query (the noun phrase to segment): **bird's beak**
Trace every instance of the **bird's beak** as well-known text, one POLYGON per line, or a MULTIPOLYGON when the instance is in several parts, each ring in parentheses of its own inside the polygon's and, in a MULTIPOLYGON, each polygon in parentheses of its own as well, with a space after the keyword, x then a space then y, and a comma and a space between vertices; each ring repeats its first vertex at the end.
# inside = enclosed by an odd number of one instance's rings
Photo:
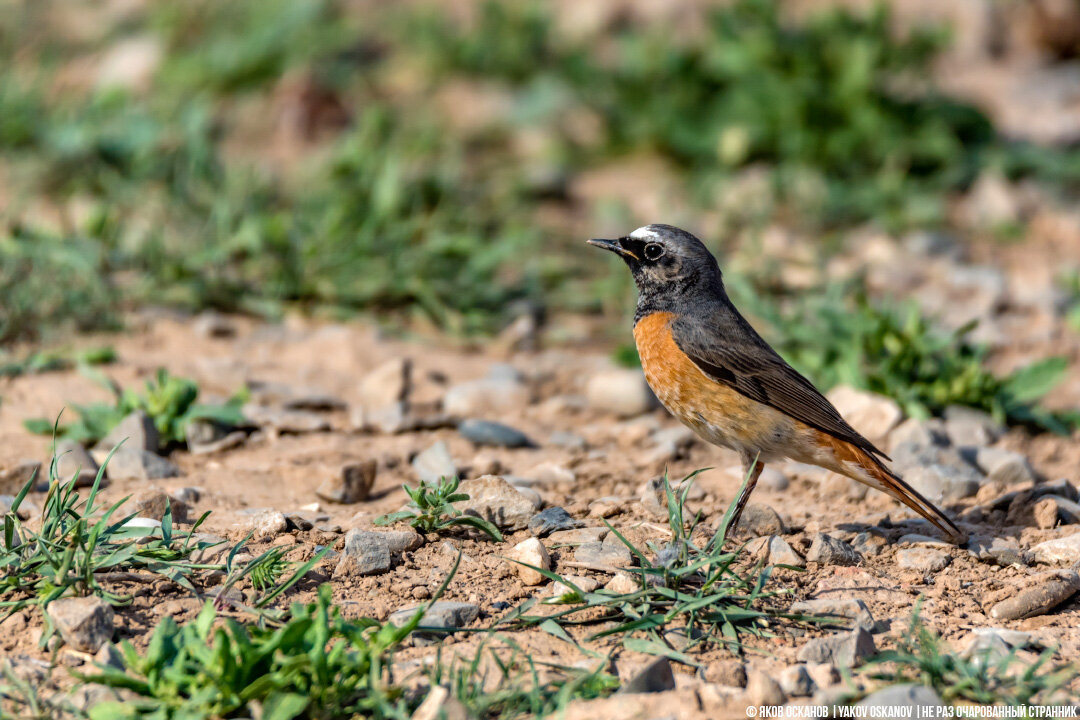
POLYGON ((591 239, 586 242, 594 246, 610 251, 614 252, 622 256, 631 258, 635 260, 640 260, 635 254, 622 246, 618 240, 604 239, 591 239))

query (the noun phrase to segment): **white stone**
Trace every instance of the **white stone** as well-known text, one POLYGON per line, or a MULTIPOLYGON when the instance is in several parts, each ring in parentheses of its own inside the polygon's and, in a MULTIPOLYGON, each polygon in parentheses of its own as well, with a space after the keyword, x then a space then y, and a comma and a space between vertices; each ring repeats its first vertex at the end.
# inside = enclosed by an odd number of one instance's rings
POLYGON ((1049 564, 1056 563, 1072 563, 1080 559, 1080 533, 1042 542, 1032 547, 1032 553, 1036 562, 1049 564))
POLYGON ((613 369, 591 376, 586 387, 586 398, 589 406, 597 410, 614 414, 620 417, 631 417, 642 414, 658 407, 658 402, 648 386, 644 376, 640 370, 620 369, 613 369))
POLYGON ((525 565, 529 565, 546 570, 550 570, 551 564, 550 557, 545 546, 536 538, 529 538, 516 545, 508 554, 508 558, 514 562, 513 567, 523 584, 529 586, 539 585, 545 582, 546 578, 542 573, 525 565))

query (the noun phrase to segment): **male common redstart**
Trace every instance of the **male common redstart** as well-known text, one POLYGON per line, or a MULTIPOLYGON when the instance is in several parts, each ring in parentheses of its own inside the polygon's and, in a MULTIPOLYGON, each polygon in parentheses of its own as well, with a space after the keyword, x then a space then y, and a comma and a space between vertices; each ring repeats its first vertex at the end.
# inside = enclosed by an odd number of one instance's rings
POLYGON ((616 240, 594 239, 588 243, 619 254, 629 267, 639 292, 633 333, 645 376, 654 393, 668 411, 708 442, 738 451, 749 479, 737 501, 731 524, 734 528, 766 462, 785 457, 826 468, 891 495, 931 522, 955 543, 966 542, 966 535, 942 512, 882 463, 889 458, 848 424, 828 400, 811 383, 783 360, 739 313, 727 296, 717 261, 695 235, 668 225, 653 223, 616 240))

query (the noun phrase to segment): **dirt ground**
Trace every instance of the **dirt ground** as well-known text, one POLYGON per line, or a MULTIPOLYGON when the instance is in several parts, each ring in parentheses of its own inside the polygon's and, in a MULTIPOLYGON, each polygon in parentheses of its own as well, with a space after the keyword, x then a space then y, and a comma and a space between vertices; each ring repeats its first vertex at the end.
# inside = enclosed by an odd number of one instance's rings
MULTIPOLYGON (((320 393, 358 407, 360 378, 390 358, 410 358, 413 363, 413 405, 435 408, 450 387, 490 375, 518 375, 527 392, 521 401, 481 415, 521 430, 536 442, 535 448, 478 447, 452 427, 392 434, 355 429, 355 413, 340 409, 323 413, 330 430, 287 434, 259 429, 237 448, 209 454, 171 453, 183 476, 162 481, 112 481, 103 493, 110 502, 153 485, 174 494, 183 488, 199 488, 188 516, 212 512, 203 530, 238 540, 249 531, 251 514, 263 508, 289 513, 318 502, 319 523, 310 530, 288 532, 251 545, 254 553, 272 544, 290 546, 289 559, 307 559, 325 544, 341 550, 346 530, 371 526, 373 519, 405 504, 401 483, 416 483, 411 457, 438 441, 445 442, 463 478, 491 472, 528 481, 546 506, 560 506, 589 526, 601 526, 600 515, 635 541, 667 539, 665 523, 641 504, 642 485, 667 469, 674 480, 705 466, 690 504, 714 528, 741 482, 737 456, 692 438, 674 450, 655 441, 657 434, 680 426, 661 409, 625 419, 591 407, 584 397, 589 379, 614 367, 602 346, 507 354, 450 347, 430 339, 400 339, 364 323, 329 324, 297 319, 271 326, 240 318, 224 318, 230 337, 208 336, 201 321, 155 312, 132 317, 131 332, 115 336, 79 338, 78 345, 112 344, 120 359, 104 371, 124 387, 140 383, 159 367, 198 381, 205 395, 226 397, 247 382, 277 383, 299 393, 320 393), (371 499, 347 506, 318 500, 314 490, 349 461, 376 459, 377 475, 371 499), (610 509, 601 513, 594 501, 603 498, 610 509)), ((923 573, 898 567, 899 538, 910 533, 932 534, 928 525, 881 493, 858 494, 843 479, 795 465, 779 465, 791 484, 759 486, 753 502, 774 508, 784 521, 783 538, 804 555, 817 531, 849 542, 864 530, 885 539, 880 551, 851 568, 809 562, 804 572, 777 570, 770 587, 790 591, 790 598, 859 598, 878 622, 877 648, 888 647, 904 632, 916 602, 923 597, 923 620, 959 650, 975 629, 993 627, 1023 630, 1065 659, 1080 656, 1080 600, 1028 619, 1005 622, 989 618, 989 607, 1050 568, 1033 564, 1000 565, 976 559, 968 549, 937 545, 951 560, 944 570, 923 573)), ((386 575, 333 578, 334 598, 351 615, 386 619, 392 611, 426 600, 442 581, 460 549, 463 562, 442 599, 476 603, 482 612, 474 627, 486 627, 523 599, 550 594, 550 583, 525 587, 505 557, 510 547, 532 535, 525 529, 506 536, 507 545, 456 536, 434 537, 386 575)), ((76 371, 7 378, 0 386, 0 468, 27 458, 47 460, 51 440, 29 434, 21 425, 28 417, 53 416, 75 403, 107 399, 106 393, 76 371)), ((994 498, 1016 488, 990 488, 948 506, 974 536, 1016 538, 1022 547, 1075 533, 1077 525, 1039 529, 1028 511, 992 511, 994 498)), ((166 580, 148 584, 119 583, 114 589, 136 595, 134 604, 117 612, 117 637, 142 645, 161 616, 192 620, 202 602, 166 580)), ((1075 439, 1026 435, 1016 429, 998 444, 1025 453, 1043 478, 1076 480, 1080 446, 1075 439)), ((808 636, 826 632, 796 628, 765 640, 748 639, 743 663, 772 675, 792 664, 808 636)), ((685 711, 713 716, 738 690, 707 682, 708 675, 680 665, 675 671, 685 711)), ((571 645, 540 630, 508 633, 536 659, 570 664, 591 662, 571 645)), ((2 639, 4 653, 47 657, 37 646, 41 617, 28 614, 22 631, 2 639)), ((591 650, 614 653, 623 679, 648 661, 611 639, 588 644, 591 650)), ((555 571, 607 580, 610 575, 572 567, 572 549, 548 542, 555 571)), ((317 584, 330 579, 337 560, 327 560, 282 601, 310 599, 317 584)), ((708 668, 735 659, 730 651, 712 647, 696 656, 708 668)), ((432 658, 433 648, 417 647, 400 655, 403 667, 432 658)), ((461 634, 447 640, 451 648, 472 649, 481 636, 461 634)), ((40 506, 42 493, 28 497, 40 506)))

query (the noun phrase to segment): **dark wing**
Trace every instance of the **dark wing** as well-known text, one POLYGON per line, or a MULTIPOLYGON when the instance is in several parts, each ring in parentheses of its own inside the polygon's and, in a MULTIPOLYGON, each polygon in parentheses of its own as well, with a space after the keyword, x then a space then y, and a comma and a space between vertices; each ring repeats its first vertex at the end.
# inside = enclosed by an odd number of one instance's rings
POLYGON ((808 425, 852 444, 870 453, 888 459, 886 455, 851 427, 827 399, 804 377, 782 359, 731 306, 716 309, 708 322, 689 321, 683 316, 673 321, 671 326, 674 342, 708 377, 733 389, 745 396, 774 408, 808 425))

